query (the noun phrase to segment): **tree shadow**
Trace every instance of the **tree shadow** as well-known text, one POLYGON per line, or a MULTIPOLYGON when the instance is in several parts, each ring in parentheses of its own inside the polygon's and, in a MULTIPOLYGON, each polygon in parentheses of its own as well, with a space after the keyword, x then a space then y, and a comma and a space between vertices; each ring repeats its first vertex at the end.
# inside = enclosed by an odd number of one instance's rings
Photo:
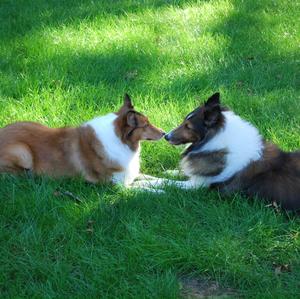
MULTIPOLYGON (((28 46, 24 45, 24 40, 18 40, 27 34, 28 36, 52 27, 61 27, 79 24, 84 21, 91 21, 96 18, 103 20, 108 19, 125 17, 129 14, 140 14, 144 11, 161 9, 169 6, 181 7, 186 3, 191 4, 198 1, 169 0, 119 1, 110 2, 104 1, 65 0, 61 1, 20 1, 16 2, 8 0, 2 3, 0 11, 0 32, 3 42, 12 42, 13 54, 10 49, 1 55, 0 67, 2 71, 1 93, 5 96, 18 100, 29 90, 40 90, 46 88, 54 89, 58 87, 68 90, 73 87, 84 87, 107 89, 107 97, 113 98, 115 94, 120 96, 120 89, 124 92, 141 84, 143 76, 154 68, 158 53, 151 53, 131 47, 120 49, 114 44, 108 52, 90 52, 85 49, 81 52, 76 54, 72 51, 59 51, 52 55, 46 55, 37 59, 29 59, 28 46)), ((139 40, 140 45, 144 42, 139 40)), ((41 43, 46 42, 42 39, 41 43)))
POLYGON ((265 29, 274 27, 274 20, 264 16, 266 10, 276 12, 276 4, 270 4, 267 8, 263 3, 250 1, 233 1, 234 8, 224 21, 209 29, 214 36, 222 36, 230 42, 222 50, 222 55, 216 58, 215 67, 208 71, 195 73, 184 76, 179 76, 169 88, 170 91, 177 93, 181 90, 189 91, 195 93, 204 90, 211 89, 216 90, 220 88, 225 89, 235 89, 240 91, 249 95, 255 94, 260 95, 271 92, 275 89, 292 89, 299 92, 300 82, 300 78, 298 75, 300 55, 298 51, 294 50, 289 52, 279 51, 274 44, 272 44, 265 33, 265 29))
POLYGON ((129 92, 136 87, 141 85, 147 73, 151 71, 155 66, 156 55, 150 55, 141 51, 135 51, 131 49, 124 49, 100 53, 96 53, 84 52, 79 55, 68 55, 68 53, 53 55, 50 60, 48 57, 44 60, 39 61, 31 60, 26 66, 26 70, 22 70, 23 66, 16 66, 9 65, 6 70, 6 75, 15 88, 9 84, 6 89, 3 85, 0 92, 6 96, 19 101, 26 92, 24 89, 41 90, 45 89, 54 90, 57 88, 68 91, 76 88, 76 97, 86 97, 85 102, 87 106, 101 103, 106 105, 115 106, 115 99, 125 92, 129 92), (18 75, 23 72, 30 80, 24 83, 24 79, 18 75))
POLYGON ((195 0, 145 0, 141 1, 137 0, 130 1, 124 0, 107 1, 63 0, 64 1, 51 0, 47 1, 43 0, 18 1, 6 0, 1 2, 0 13, 0 28, 1 40, 6 41, 22 36, 39 28, 60 26, 64 25, 77 24, 84 20, 87 21, 95 18, 108 19, 114 16, 117 18, 133 13, 139 13, 145 10, 158 9, 171 5, 180 7, 186 3, 199 2, 195 0))
MULTIPOLYGON (((292 89, 298 91, 300 86, 297 63, 300 59, 300 55, 298 51, 277 54, 279 53, 264 35, 264 28, 274 25, 272 20, 264 18, 264 13, 266 9, 277 11, 276 4, 270 4, 267 8, 263 3, 248 0, 244 1, 233 1, 234 8, 226 19, 208 30, 214 35, 224 36, 230 43, 222 50, 222 57, 216 57, 215 67, 211 69, 177 76, 168 86, 163 86, 162 90, 177 98, 182 94, 189 93, 193 94, 202 91, 232 88, 247 94, 262 94, 277 89, 292 89)), ((160 0, 144 1, 117 1, 113 3, 105 1, 90 2, 81 0, 45 1, 5 1, 0 12, 1 28, 6 31, 3 39, 21 36, 35 29, 50 26, 67 25, 73 23, 79 23, 83 20, 90 20, 96 17, 107 18, 125 16, 131 13, 139 13, 145 10, 156 9, 172 5, 180 7, 187 3, 191 4, 198 1, 164 1, 160 0)), ((140 75, 152 71, 159 55, 151 55, 130 49, 115 50, 110 53, 92 53, 84 52, 79 55, 70 57, 59 55, 51 57, 51 61, 44 61, 27 66, 31 73, 38 68, 46 70, 49 64, 58 69, 62 61, 67 61, 67 67, 59 74, 53 74, 53 81, 64 79, 66 84, 78 84, 83 83, 94 85, 101 83, 109 86, 116 85, 126 86, 126 82, 131 82, 131 85, 138 81, 140 75)), ((15 70, 20 72, 24 71, 16 63, 15 70)), ((5 71, 8 67, 2 61, 2 67, 5 71)))

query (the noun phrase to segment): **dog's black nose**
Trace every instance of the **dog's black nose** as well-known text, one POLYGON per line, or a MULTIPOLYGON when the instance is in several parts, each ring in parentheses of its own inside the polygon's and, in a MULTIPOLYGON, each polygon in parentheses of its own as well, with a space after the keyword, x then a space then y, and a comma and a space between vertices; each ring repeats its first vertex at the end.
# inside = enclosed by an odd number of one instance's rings
POLYGON ((169 134, 165 134, 164 137, 166 141, 169 141, 170 139, 169 134))

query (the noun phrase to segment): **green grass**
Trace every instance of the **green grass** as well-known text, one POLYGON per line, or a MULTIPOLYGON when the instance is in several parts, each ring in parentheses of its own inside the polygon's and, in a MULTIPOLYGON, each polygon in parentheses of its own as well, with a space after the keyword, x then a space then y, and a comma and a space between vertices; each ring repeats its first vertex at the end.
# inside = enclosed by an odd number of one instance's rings
MULTIPOLYGON (((51 0, 3 0, 0 6, 0 126, 19 120, 35 120, 51 126, 77 125, 95 116, 117 109, 121 102, 123 93, 128 92, 134 100, 137 109, 146 113, 153 122, 167 131, 176 126, 185 115, 214 91, 220 91, 224 103, 257 126, 263 135, 287 150, 300 149, 299 12, 299 1, 279 0, 161 1, 157 0, 100 1, 68 0, 59 1, 51 0)), ((110 186, 93 186, 85 184, 80 178, 55 180, 44 178, 31 178, 2 175, 0 179, 0 297, 58 298, 67 297, 110 298, 180 298, 180 277, 206 278, 216 281, 223 287, 230 287, 246 298, 297 298, 300 293, 300 223, 298 218, 273 211, 258 201, 250 202, 239 196, 221 198, 217 193, 204 190, 186 192, 170 188, 163 195, 145 194, 110 186), (56 189, 70 191, 82 200, 78 203, 65 196, 57 196, 56 189), (277 274, 274 268, 284 264, 290 265, 290 271, 277 274)), ((161 175, 165 169, 174 169, 178 163, 180 150, 162 141, 155 143, 143 143, 142 169, 145 173, 161 175)))

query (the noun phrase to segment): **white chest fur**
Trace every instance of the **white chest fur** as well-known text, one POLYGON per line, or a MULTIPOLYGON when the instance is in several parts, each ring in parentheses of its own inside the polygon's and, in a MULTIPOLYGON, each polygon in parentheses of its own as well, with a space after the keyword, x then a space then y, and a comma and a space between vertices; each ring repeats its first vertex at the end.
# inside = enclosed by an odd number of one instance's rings
POLYGON ((115 183, 120 183, 126 185, 131 184, 135 178, 139 175, 140 163, 140 146, 137 151, 131 150, 128 145, 124 144, 116 134, 115 129, 114 122, 118 115, 112 113, 107 114, 107 115, 95 118, 85 124, 91 126, 94 130, 97 137, 103 146, 105 153, 110 160, 115 162, 119 164, 124 170, 123 172, 118 172, 113 174, 112 181, 115 183))

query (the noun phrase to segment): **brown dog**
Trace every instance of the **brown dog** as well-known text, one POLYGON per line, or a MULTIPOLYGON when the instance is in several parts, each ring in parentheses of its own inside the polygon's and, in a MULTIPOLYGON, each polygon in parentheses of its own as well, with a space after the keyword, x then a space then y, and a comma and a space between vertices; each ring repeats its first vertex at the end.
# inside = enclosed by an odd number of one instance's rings
POLYGON ((139 175, 140 140, 157 140, 163 137, 164 133, 161 129, 155 127, 148 121, 147 117, 135 110, 128 95, 125 95, 124 104, 118 112, 96 118, 76 128, 50 128, 34 122, 17 122, 0 129, 0 172, 16 173, 28 170, 38 174, 44 174, 52 176, 70 176, 81 175, 89 182, 111 181, 128 185, 139 175))

